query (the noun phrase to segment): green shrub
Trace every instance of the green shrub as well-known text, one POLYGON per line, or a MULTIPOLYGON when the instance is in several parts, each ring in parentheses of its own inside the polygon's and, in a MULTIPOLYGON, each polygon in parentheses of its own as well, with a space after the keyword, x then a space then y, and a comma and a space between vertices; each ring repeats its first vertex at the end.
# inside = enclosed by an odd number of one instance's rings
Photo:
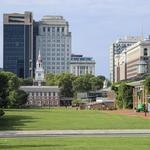
POLYGON ((0 110, 0 117, 4 115, 5 114, 3 110, 1 108, 0 110))

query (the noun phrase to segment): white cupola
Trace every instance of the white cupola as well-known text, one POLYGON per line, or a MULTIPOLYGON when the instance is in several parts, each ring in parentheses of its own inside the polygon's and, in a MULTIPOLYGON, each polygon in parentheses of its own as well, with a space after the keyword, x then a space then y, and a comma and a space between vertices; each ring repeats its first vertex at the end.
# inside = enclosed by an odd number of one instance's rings
POLYGON ((41 86, 41 82, 44 82, 44 70, 42 64, 42 60, 41 55, 39 50, 38 60, 37 58, 35 73, 35 80, 33 81, 38 82, 38 85, 41 86))

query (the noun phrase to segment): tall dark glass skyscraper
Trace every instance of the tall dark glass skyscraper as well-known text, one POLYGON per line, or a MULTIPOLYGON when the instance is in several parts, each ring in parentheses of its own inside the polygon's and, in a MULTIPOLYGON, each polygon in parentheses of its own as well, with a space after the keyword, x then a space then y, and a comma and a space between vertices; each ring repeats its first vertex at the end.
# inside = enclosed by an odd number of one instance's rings
POLYGON ((3 36, 4 41, 3 46, 4 44, 3 59, 4 59, 3 64, 4 70, 7 71, 13 72, 19 77, 25 78, 28 77, 33 77, 34 69, 33 70, 34 66, 33 58, 34 60, 33 51, 33 22, 32 13, 30 12, 26 12, 23 14, 14 13, 10 14, 4 14, 4 22, 3 20, 4 25, 3 32, 4 38, 3 36))

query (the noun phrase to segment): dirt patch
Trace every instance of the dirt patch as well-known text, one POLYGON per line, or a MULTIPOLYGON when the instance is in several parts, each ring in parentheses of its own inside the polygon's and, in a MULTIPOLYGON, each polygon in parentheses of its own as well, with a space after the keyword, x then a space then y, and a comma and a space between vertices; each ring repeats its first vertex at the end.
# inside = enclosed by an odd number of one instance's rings
POLYGON ((145 115, 145 112, 134 112, 134 110, 116 110, 108 111, 110 110, 106 111, 103 112, 106 112, 111 113, 124 115, 133 116, 138 116, 148 119, 150 119, 150 113, 146 113, 145 115))

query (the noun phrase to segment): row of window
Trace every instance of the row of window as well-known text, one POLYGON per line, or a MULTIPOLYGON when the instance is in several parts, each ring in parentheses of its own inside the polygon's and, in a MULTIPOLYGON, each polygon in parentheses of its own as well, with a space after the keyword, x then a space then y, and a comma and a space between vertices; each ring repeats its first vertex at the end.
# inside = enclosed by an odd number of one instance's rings
POLYGON ((43 28, 43 32, 64 32, 64 27, 43 27, 42 30, 43 28))
MULTIPOLYGON (((47 69, 49 69, 56 70, 54 69, 58 70, 62 69, 63 71, 65 68, 64 66, 60 67, 61 66, 55 66, 57 67, 54 66, 50 67, 52 66, 48 66, 47 69)), ((69 68, 70 67, 67 68, 68 70, 69 68)))
MULTIPOLYGON (((46 51, 50 52, 50 51, 54 52, 58 51, 65 52, 65 49, 63 47, 62 49, 58 48, 45 48, 41 47, 43 48, 39 48, 43 53, 44 55, 46 51)), ((68 53, 70 50, 71 49, 67 49, 68 53)), ((50 54, 50 53, 49 52, 49 54, 50 54)))
MULTIPOLYGON (((47 44, 48 47, 65 47, 65 44, 52 44, 46 43, 48 44, 44 43, 40 43, 40 46, 41 44, 44 48, 47 44)), ((66 46, 69 47, 69 46, 70 45, 66 46)))
MULTIPOLYGON (((62 70, 61 71, 65 70, 65 66, 59 67, 61 66, 51 66, 53 67, 49 66, 44 70, 49 70, 56 71, 54 70, 58 71, 62 70)), ((66 67, 67 70, 71 69, 69 68, 71 67, 66 67)))
POLYGON ((57 96, 59 94, 55 92, 30 92, 29 95, 32 96, 57 96))
POLYGON ((65 65, 65 62, 47 62, 47 65, 65 65))
POLYGON ((92 61, 92 58, 76 58, 72 57, 71 60, 76 61, 92 61))
MULTIPOLYGON (((54 60, 52 61, 56 60, 61 61, 59 60, 70 60, 70 57, 68 57, 65 59, 65 57, 54 57, 50 58, 49 56, 49 59, 46 60, 49 60, 54 60)), ((44 57, 43 58, 43 63, 44 65, 44 60, 45 60, 47 59, 44 57)))
MULTIPOLYGON (((49 56, 65 56, 65 53, 51 53, 53 54, 48 53, 45 55, 49 56)), ((70 53, 67 53, 66 56, 70 56, 70 53)), ((47 57, 48 60, 52 59, 50 58, 52 57, 47 57)), ((43 61, 44 60, 47 58, 43 57, 43 61)), ((45 54, 46 53, 42 53, 44 56, 45 54)))

